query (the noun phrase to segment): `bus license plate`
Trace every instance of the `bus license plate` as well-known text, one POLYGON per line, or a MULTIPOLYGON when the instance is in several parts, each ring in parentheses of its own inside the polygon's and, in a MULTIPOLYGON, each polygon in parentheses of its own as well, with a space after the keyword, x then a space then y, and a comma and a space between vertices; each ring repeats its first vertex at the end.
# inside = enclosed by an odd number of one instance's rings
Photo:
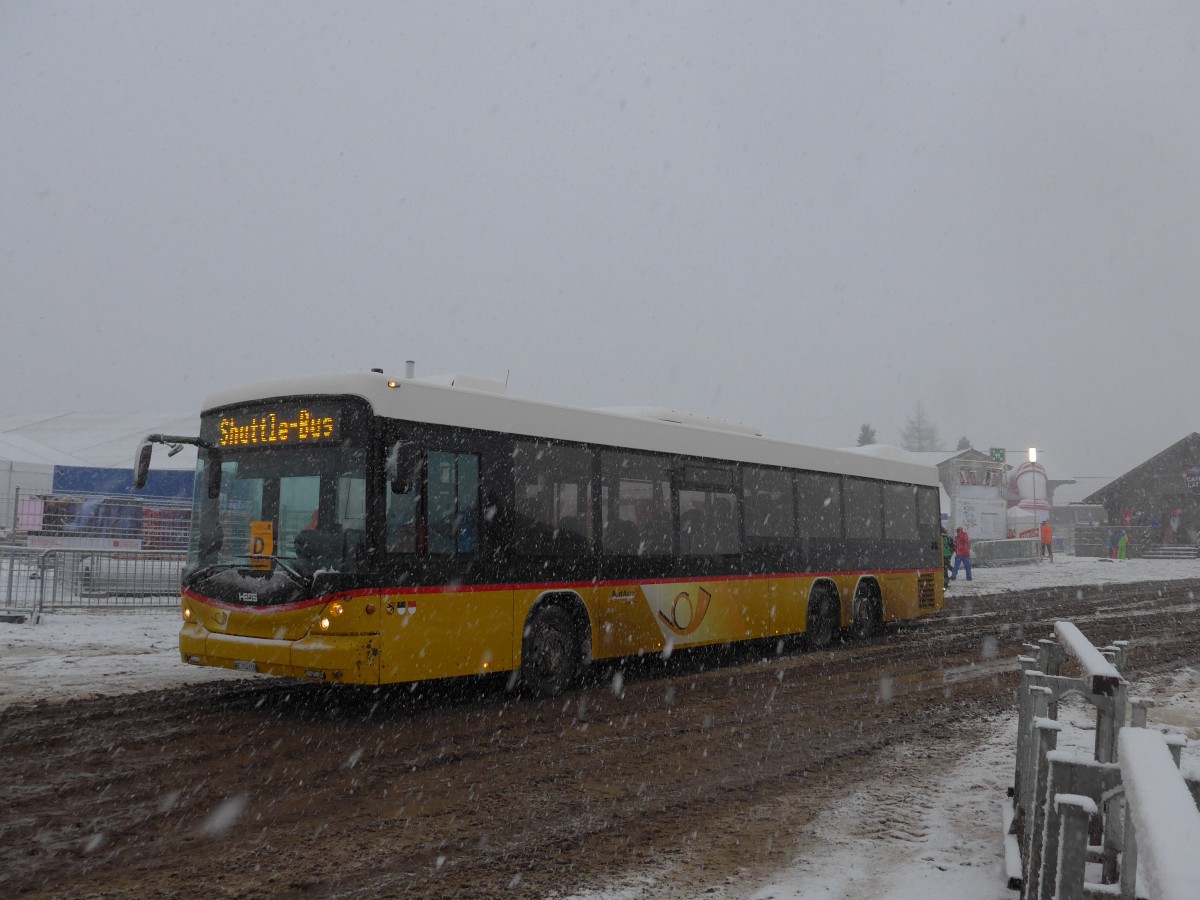
POLYGON ((242 660, 238 660, 234 662, 237 670, 249 672, 258 672, 257 663, 254 661, 242 660))

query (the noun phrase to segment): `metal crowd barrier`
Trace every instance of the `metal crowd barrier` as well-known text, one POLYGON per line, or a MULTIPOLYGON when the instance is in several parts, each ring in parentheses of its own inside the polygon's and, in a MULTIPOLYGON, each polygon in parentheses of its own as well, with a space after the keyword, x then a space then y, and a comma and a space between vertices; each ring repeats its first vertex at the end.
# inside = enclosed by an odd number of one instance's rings
POLYGON ((973 566, 995 566, 1036 563, 1040 559, 1041 547, 1039 539, 1018 538, 1002 540, 980 540, 971 542, 971 560, 973 566))
POLYGON ((1097 650, 1071 622, 1057 622, 1054 639, 1025 646, 1030 655, 1018 657, 1024 668, 1020 690, 1016 769, 1010 803, 1005 805, 1006 863, 1010 888, 1020 889, 1023 900, 1077 900, 1097 896, 1167 900, 1193 898, 1200 881, 1200 858, 1191 848, 1177 853, 1174 848, 1200 846, 1200 785, 1178 773, 1185 738, 1145 730, 1150 699, 1126 698, 1127 683, 1121 675, 1128 642, 1097 650), (1062 726, 1057 720, 1058 701, 1073 693, 1097 707, 1094 753, 1087 757, 1056 749, 1062 726), (1070 657, 1083 674, 1075 677, 1060 676, 1060 668, 1070 657), (1128 704, 1133 725, 1124 727, 1128 704), (1143 858, 1144 877, 1139 877, 1139 855, 1143 858))
POLYGON ((170 607, 178 602, 180 581, 187 554, 171 551, 134 551, 78 549, 42 549, 0 546, 0 614, 10 619, 24 617, 32 623, 44 611, 109 607, 170 607))

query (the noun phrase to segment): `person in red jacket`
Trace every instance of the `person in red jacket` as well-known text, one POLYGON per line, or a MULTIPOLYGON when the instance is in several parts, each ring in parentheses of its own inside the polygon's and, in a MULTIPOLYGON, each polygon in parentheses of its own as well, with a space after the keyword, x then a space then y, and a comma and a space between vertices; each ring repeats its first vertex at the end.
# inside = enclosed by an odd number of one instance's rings
POLYGON ((972 573, 970 559, 970 546, 968 533, 960 526, 955 533, 955 557, 950 580, 955 580, 959 570, 960 565, 964 566, 967 581, 972 581, 972 573))

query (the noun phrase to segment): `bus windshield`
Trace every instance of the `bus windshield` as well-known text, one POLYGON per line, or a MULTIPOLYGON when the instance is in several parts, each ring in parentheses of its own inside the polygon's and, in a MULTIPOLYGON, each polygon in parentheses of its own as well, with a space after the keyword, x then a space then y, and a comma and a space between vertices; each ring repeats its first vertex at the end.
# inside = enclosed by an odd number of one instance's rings
POLYGON ((347 442, 334 446, 294 446, 266 449, 226 448, 199 456, 195 485, 188 568, 235 567, 269 570, 277 566, 310 578, 317 570, 348 571, 354 568, 364 543, 366 508, 366 451, 347 442), (217 498, 207 497, 208 468, 216 457, 221 468, 220 494, 217 498))

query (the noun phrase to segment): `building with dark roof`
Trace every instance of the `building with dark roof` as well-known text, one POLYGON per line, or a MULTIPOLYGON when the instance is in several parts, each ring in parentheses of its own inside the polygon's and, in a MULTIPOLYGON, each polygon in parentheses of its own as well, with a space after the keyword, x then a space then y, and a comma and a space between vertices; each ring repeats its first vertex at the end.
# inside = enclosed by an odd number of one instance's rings
POLYGON ((1084 502, 1104 505, 1110 522, 1119 525, 1149 527, 1151 539, 1166 545, 1195 544, 1200 540, 1200 432, 1194 432, 1087 497, 1084 502))

